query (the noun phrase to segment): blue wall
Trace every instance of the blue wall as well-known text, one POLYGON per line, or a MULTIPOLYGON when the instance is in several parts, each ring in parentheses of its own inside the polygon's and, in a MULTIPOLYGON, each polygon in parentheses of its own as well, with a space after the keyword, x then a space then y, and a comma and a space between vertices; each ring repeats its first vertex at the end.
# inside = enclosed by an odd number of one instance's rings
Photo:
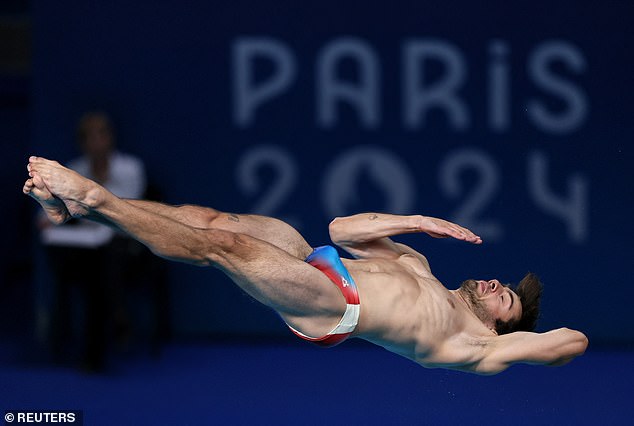
MULTIPOLYGON (((459 221, 483 236, 486 244, 477 247, 415 235, 403 239, 428 256, 436 276, 450 288, 469 276, 516 282, 529 270, 540 274, 546 286, 541 329, 567 326, 585 331, 595 341, 631 342, 634 338, 634 321, 628 311, 634 292, 630 279, 634 210, 632 156, 634 97, 631 90, 633 72, 631 18, 634 7, 625 1, 598 6, 593 2, 579 2, 574 8, 543 2, 489 2, 486 9, 466 1, 459 6, 434 2, 392 2, 384 8, 354 1, 346 7, 322 1, 317 9, 289 1, 216 3, 205 1, 34 1, 33 153, 66 161, 76 155, 72 131, 81 112, 94 107, 108 109, 116 120, 121 148, 145 158, 149 172, 171 203, 197 203, 231 211, 267 213, 293 222, 314 246, 327 242, 327 224, 333 216, 370 210, 433 215, 459 221)), ((218 271, 172 265, 173 324, 179 333, 287 333, 277 318, 236 290, 218 271)))

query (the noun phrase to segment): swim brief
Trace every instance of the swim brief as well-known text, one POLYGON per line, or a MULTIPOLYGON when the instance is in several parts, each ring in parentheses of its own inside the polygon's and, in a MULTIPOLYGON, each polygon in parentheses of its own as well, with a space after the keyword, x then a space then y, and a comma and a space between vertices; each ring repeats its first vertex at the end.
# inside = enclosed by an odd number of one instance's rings
POLYGON ((341 291, 347 303, 346 310, 337 326, 325 336, 315 338, 307 336, 289 326, 290 329, 299 337, 323 347, 332 347, 346 340, 354 330, 358 322, 360 310, 359 298, 357 288, 352 278, 340 259, 336 249, 331 246, 322 246, 315 249, 304 261, 323 272, 341 291))

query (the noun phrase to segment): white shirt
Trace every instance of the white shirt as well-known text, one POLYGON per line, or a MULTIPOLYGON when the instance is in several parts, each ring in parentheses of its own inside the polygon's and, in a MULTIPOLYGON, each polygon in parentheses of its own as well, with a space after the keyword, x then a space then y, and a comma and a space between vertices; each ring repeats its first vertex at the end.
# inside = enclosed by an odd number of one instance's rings
MULTIPOLYGON (((143 196, 146 188, 146 178, 143 163, 136 157, 116 151, 111 154, 109 163, 108 180, 102 185, 116 195, 122 198, 137 199, 143 196)), ((115 234, 114 230, 104 225, 86 220, 80 220, 78 224, 54 226, 42 231, 42 242, 47 245, 92 248, 96 248, 104 245, 111 241, 115 234)), ((90 179, 94 179, 91 172, 90 163, 87 157, 83 156, 68 162, 69 168, 90 179)))

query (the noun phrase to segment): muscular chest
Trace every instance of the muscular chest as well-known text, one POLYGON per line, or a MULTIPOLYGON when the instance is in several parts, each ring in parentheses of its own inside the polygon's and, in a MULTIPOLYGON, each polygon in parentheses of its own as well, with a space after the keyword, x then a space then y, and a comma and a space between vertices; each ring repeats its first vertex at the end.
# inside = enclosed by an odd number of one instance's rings
POLYGON ((424 267, 420 261, 411 255, 403 255, 396 259, 378 259, 356 260, 346 262, 346 266, 350 269, 359 273, 374 274, 382 274, 394 277, 395 279, 411 278, 416 280, 420 277, 425 278, 433 278, 430 272, 424 267))

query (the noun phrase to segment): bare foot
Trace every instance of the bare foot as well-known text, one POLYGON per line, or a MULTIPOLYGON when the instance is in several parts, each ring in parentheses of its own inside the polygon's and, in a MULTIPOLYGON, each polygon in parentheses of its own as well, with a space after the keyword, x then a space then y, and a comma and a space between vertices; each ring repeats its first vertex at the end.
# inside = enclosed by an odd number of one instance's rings
POLYGON ((98 207, 104 201, 104 193, 103 188, 94 182, 63 166, 56 161, 47 160, 41 157, 37 157, 31 156, 29 160, 28 168, 30 175, 38 175, 42 180, 52 195, 62 200, 71 216, 76 217, 82 217, 87 215, 90 209, 98 207))
POLYGON ((25 183, 23 189, 23 193, 35 199, 41 206, 51 222, 57 225, 61 224, 67 221, 71 216, 62 200, 53 196, 45 185, 41 178, 37 174, 33 174, 33 177, 28 179, 25 183))

